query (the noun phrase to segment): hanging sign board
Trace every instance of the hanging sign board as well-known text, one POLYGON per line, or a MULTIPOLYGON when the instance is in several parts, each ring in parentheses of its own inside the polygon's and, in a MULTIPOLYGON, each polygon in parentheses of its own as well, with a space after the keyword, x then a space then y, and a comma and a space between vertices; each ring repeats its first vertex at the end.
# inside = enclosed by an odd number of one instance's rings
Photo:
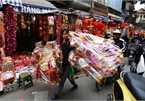
POLYGON ((23 12, 24 13, 36 14, 40 14, 51 13, 59 11, 57 10, 49 9, 36 7, 31 6, 33 7, 23 5, 22 7, 14 7, 15 12, 19 13, 23 12))

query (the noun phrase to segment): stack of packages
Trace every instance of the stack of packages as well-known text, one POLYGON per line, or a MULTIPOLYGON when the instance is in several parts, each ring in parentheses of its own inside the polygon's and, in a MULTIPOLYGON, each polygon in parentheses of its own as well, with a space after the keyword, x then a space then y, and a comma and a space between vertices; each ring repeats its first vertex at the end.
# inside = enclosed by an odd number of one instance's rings
POLYGON ((11 57, 7 57, 6 58, 5 53, 4 49, 6 45, 5 44, 5 40, 6 42, 5 38, 5 34, 4 25, 3 20, 4 22, 3 15, 3 14, 0 10, 0 91, 4 91, 5 90, 5 86, 9 83, 12 83, 14 81, 15 77, 15 71, 14 64, 11 57))
POLYGON ((2 69, 2 71, 0 71, 0 83, 1 81, 0 86, 0 91, 5 91, 7 87, 7 86, 9 83, 13 83, 13 86, 15 86, 17 85, 14 85, 14 81, 16 76, 14 63, 13 62, 11 57, 4 57, 1 67, 2 69))
POLYGON ((42 44, 42 42, 38 42, 37 45, 37 46, 32 53, 31 60, 33 64, 38 65, 36 66, 37 68, 37 77, 36 75, 37 80, 39 80, 45 83, 53 85, 57 83, 58 81, 59 83, 60 77, 59 73, 60 71, 62 60, 62 54, 59 47, 55 41, 49 41, 49 43, 48 41, 44 47, 42 44))
POLYGON ((84 33, 80 33, 70 32, 70 38, 71 42, 70 44, 74 47, 76 47, 76 50, 71 52, 69 58, 69 62, 70 60, 71 65, 77 68, 81 71, 83 71, 87 74, 88 74, 95 79, 98 83, 105 77, 110 77, 117 73, 118 69, 116 68, 122 63, 123 57, 124 59, 122 52, 119 48, 114 45, 113 41, 99 37, 89 34, 84 33))

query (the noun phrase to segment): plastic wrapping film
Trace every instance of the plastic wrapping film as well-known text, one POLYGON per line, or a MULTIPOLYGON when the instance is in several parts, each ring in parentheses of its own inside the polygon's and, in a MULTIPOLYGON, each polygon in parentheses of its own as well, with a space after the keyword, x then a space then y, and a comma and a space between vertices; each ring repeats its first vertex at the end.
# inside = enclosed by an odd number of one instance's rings
POLYGON ((71 42, 70 44, 74 47, 76 47, 75 51, 71 51, 70 55, 69 56, 69 60, 71 64, 72 65, 80 70, 85 72, 86 73, 87 73, 92 77, 98 82, 99 82, 105 77, 110 77, 114 75, 118 70, 117 67, 121 64, 124 57, 123 56, 121 49, 120 49, 114 45, 113 41, 99 37, 90 34, 84 33, 80 33, 70 32, 70 38, 71 42))
POLYGON ((31 58, 31 60, 33 64, 38 64, 37 67, 37 74, 36 78, 41 81, 45 83, 53 85, 57 83, 60 79, 60 75, 59 75, 61 67, 62 59, 62 54, 59 47, 55 41, 48 41, 44 47, 39 47, 41 46, 36 47, 33 52, 31 58))

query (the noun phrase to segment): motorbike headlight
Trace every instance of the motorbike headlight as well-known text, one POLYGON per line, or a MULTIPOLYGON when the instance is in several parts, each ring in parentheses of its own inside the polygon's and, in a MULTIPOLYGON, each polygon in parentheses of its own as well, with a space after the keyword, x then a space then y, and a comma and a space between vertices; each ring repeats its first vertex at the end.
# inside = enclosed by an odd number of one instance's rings
POLYGON ((135 52, 131 51, 130 50, 130 54, 133 54, 135 52))

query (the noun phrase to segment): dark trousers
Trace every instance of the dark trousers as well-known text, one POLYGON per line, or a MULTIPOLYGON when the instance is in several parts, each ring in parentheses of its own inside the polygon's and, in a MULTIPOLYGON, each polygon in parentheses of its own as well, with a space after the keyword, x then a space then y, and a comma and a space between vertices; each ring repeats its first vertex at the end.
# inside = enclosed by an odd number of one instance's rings
POLYGON ((68 78, 72 85, 75 85, 76 84, 74 80, 70 80, 69 78, 70 66, 66 66, 66 67, 63 71, 61 77, 61 82, 60 80, 59 84, 56 94, 59 95, 60 95, 61 92, 64 86, 64 84, 67 78, 68 78))

